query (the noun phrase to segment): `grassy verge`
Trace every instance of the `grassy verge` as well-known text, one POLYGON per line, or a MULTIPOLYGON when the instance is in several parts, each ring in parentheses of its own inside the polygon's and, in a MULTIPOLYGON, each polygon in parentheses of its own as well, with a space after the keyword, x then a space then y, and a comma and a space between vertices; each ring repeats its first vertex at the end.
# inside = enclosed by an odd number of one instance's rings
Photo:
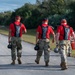
MULTIPOLYGON (((35 44, 35 38, 36 30, 32 29, 33 30, 28 30, 26 34, 23 34, 22 40, 23 40, 30 43, 35 44)), ((0 34, 8 35, 8 30, 6 29, 0 29, 0 34)), ((50 42, 50 45, 53 50, 55 47, 55 43, 53 43, 51 42, 52 40, 51 38, 50 42)), ((75 58, 75 50, 72 50, 72 56, 74 56, 75 58)))
MULTIPOLYGON (((35 32, 34 34, 35 30, 27 30, 29 31, 25 34, 23 34, 22 40, 27 41, 25 42, 29 42, 35 44, 35 32)), ((8 30, 6 29, 0 29, 0 34, 7 35, 8 35, 8 30)))

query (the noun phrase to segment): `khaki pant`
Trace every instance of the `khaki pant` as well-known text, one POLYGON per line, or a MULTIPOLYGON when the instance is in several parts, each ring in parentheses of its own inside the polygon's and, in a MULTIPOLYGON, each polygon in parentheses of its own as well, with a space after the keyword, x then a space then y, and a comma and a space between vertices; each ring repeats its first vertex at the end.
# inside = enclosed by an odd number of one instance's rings
POLYGON ((61 57, 61 62, 63 62, 67 63, 67 52, 68 52, 70 45, 71 47, 70 40, 61 40, 63 41, 59 41, 59 46, 61 57))
POLYGON ((12 47, 11 50, 11 54, 12 60, 16 60, 16 51, 17 53, 17 57, 21 57, 22 51, 21 38, 19 37, 12 37, 11 40, 12 47))
POLYGON ((43 50, 44 52, 44 60, 45 62, 49 62, 49 57, 50 49, 49 44, 49 40, 48 40, 43 39, 39 40, 38 44, 39 42, 39 50, 37 51, 36 60, 37 61, 39 61, 41 56, 42 56, 43 50))
POLYGON ((71 45, 71 41, 70 43, 69 50, 68 48, 67 54, 71 53, 72 49, 71 45))

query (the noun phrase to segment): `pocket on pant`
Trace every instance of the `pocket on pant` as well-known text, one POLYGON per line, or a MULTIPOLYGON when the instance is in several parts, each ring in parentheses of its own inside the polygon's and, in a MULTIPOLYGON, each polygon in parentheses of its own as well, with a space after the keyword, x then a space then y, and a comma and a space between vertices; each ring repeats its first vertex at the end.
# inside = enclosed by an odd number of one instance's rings
POLYGON ((17 49, 20 50, 22 49, 22 45, 20 44, 18 44, 17 49))
POLYGON ((51 49, 50 46, 48 44, 48 50, 50 53, 51 49))

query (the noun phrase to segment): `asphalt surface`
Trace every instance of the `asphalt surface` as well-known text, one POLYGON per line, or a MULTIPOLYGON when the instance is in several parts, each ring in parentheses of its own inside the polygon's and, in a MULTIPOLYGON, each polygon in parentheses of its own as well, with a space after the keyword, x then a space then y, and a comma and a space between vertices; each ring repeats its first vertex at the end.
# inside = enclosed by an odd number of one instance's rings
POLYGON ((70 57, 66 58, 68 59, 68 69, 63 71, 61 69, 59 63, 60 65, 60 55, 56 53, 55 54, 52 50, 50 54, 50 59, 49 66, 47 67, 44 66, 45 62, 44 64, 44 58, 42 55, 40 62, 40 64, 36 64, 34 61, 36 57, 36 51, 34 51, 34 45, 24 42, 22 42, 23 47, 22 54, 22 63, 20 66, 17 62, 17 59, 16 61, 16 65, 12 65, 10 64, 11 62, 11 50, 7 48, 8 42, 7 43, 8 39, 7 36, 1 35, 0 36, 0 75, 75 75, 75 58, 70 57))

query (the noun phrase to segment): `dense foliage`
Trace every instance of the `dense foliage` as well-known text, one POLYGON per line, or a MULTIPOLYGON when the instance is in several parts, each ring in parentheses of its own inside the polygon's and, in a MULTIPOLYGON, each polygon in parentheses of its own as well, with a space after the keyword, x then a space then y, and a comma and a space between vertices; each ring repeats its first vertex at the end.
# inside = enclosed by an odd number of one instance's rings
POLYGON ((66 18, 68 22, 68 24, 74 28, 75 28, 74 23, 75 25, 75 16, 74 18, 75 14, 75 0, 43 0, 43 2, 40 1, 42 0, 37 0, 36 4, 32 4, 28 3, 25 4, 21 7, 17 9, 13 12, 9 11, 5 12, 1 12, 0 15, 0 25, 4 25, 7 26, 12 22, 14 21, 14 17, 17 15, 20 15, 22 17, 22 21, 26 26, 27 28, 31 29, 35 28, 40 24, 41 24, 42 17, 43 18, 48 18, 49 20, 49 24, 55 27, 60 24, 60 20, 63 18, 66 18))

